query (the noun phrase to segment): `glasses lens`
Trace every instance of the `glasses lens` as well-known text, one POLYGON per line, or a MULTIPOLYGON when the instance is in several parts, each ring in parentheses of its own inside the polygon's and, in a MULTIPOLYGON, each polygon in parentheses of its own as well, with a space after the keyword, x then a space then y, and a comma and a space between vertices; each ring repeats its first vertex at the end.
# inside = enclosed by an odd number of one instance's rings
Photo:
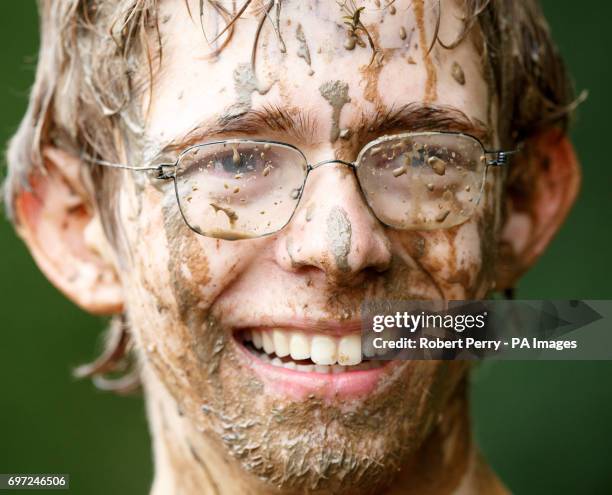
POLYGON ((307 166, 305 158, 298 150, 286 145, 243 140, 238 140, 195 146, 185 151, 179 158, 176 176, 176 190, 181 211, 188 225, 197 232, 206 236, 230 240, 258 237, 278 231, 289 221, 300 197, 306 174, 307 166))
POLYGON ((383 223, 396 228, 415 230, 429 230, 452 227, 464 222, 472 215, 479 200, 486 163, 482 146, 476 139, 463 135, 439 133, 424 133, 401 137, 391 137, 373 143, 363 151, 359 159, 357 174, 368 204, 383 223))

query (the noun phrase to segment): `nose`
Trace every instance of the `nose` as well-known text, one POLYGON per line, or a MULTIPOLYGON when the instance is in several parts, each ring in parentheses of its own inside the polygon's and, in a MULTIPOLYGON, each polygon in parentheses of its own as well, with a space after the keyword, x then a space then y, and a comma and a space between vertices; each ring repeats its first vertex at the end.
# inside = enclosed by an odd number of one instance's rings
POLYGON ((329 163, 315 169, 310 173, 298 208, 288 226, 282 230, 276 244, 276 257, 278 264, 286 270, 297 271, 312 267, 324 273, 328 281, 338 285, 349 285, 359 280, 359 276, 368 270, 383 271, 387 269, 391 261, 390 243, 383 226, 375 217, 363 199, 355 174, 351 168, 342 163, 329 163))

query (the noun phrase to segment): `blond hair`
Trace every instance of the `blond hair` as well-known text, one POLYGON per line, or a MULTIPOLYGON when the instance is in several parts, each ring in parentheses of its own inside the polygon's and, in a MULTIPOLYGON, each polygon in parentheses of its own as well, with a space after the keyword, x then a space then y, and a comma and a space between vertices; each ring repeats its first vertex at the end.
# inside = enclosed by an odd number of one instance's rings
MULTIPOLYGON (((41 148, 51 144, 78 155, 84 152, 111 161, 117 161, 117 142, 141 133, 143 111, 136 96, 151 86, 153 61, 163 54, 159 35, 158 0, 39 0, 41 41, 36 75, 27 111, 16 133, 11 140, 7 152, 8 174, 5 186, 5 203, 10 218, 15 193, 27 184, 31 170, 42 165, 41 148)), ((464 34, 452 42, 435 39, 442 47, 450 49, 459 44, 477 24, 480 28, 494 90, 499 104, 498 130, 506 144, 524 139, 541 129, 554 125, 566 126, 574 101, 573 89, 536 0, 464 0, 464 34)), ((220 8, 215 0, 200 3, 200 8, 220 8)))

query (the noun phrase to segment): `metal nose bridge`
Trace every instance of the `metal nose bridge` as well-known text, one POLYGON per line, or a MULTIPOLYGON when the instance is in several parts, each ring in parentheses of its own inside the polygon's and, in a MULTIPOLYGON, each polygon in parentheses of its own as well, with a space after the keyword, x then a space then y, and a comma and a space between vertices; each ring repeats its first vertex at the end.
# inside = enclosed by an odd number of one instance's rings
POLYGON ((308 164, 308 170, 311 171, 324 165, 332 163, 338 163, 343 164, 353 169, 357 168, 354 162, 348 162, 343 160, 337 159, 328 159, 330 160, 326 160, 312 164, 308 164))

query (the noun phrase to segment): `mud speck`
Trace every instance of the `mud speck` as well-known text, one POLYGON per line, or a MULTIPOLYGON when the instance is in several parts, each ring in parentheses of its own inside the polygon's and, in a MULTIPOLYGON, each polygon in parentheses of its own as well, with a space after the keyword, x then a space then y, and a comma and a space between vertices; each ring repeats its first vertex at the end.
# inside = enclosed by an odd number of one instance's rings
POLYGON ((252 93, 256 91, 262 95, 266 94, 272 86, 263 87, 258 81, 249 63, 240 63, 235 69, 233 74, 235 93, 236 91, 236 102, 224 111, 224 118, 229 118, 247 111, 251 108, 252 102, 252 93))
POLYGON ((231 226, 233 226, 235 222, 238 218, 238 215, 231 209, 227 207, 223 207, 218 205, 214 203, 210 203, 210 205, 215 211, 216 212, 220 211, 224 213, 228 218, 231 226))
POLYGON ((299 45, 297 53, 298 57, 303 58, 308 65, 311 66, 311 58, 309 49, 303 30, 302 25, 298 23, 296 30, 296 37, 299 43, 299 45))
POLYGON ((350 129, 344 128, 346 129, 341 129, 339 133, 339 137, 342 139, 348 139, 351 137, 351 133, 350 129))
POLYGON ((356 37, 353 35, 348 35, 343 45, 345 49, 350 51, 354 49, 356 45, 356 37))
POLYGON ((334 81, 328 81, 322 84, 319 89, 321 94, 328 102, 332 107, 332 123, 330 133, 330 141, 335 142, 339 136, 339 119, 342 108, 346 103, 350 102, 350 98, 348 95, 348 83, 338 80, 334 81))
POLYGON ((445 175, 446 169, 446 163, 441 159, 435 156, 433 156, 428 158, 427 162, 428 164, 437 175, 445 175))
POLYGON ((406 165, 402 165, 402 166, 395 168, 392 172, 394 177, 399 177, 403 175, 407 172, 407 167, 406 165))
POLYGON ((463 85, 465 84, 465 75, 463 69, 456 61, 452 63, 451 74, 453 78, 458 84, 463 85))
POLYGON ((442 211, 436 215, 435 220, 435 221, 440 223, 444 221, 450 213, 450 210, 444 210, 442 211))
POLYGON ((338 269, 342 271, 348 271, 350 268, 348 262, 348 256, 351 246, 351 242, 352 230, 350 221, 344 209, 336 205, 330 212, 327 221, 327 228, 326 233, 328 248, 333 255, 338 269))

